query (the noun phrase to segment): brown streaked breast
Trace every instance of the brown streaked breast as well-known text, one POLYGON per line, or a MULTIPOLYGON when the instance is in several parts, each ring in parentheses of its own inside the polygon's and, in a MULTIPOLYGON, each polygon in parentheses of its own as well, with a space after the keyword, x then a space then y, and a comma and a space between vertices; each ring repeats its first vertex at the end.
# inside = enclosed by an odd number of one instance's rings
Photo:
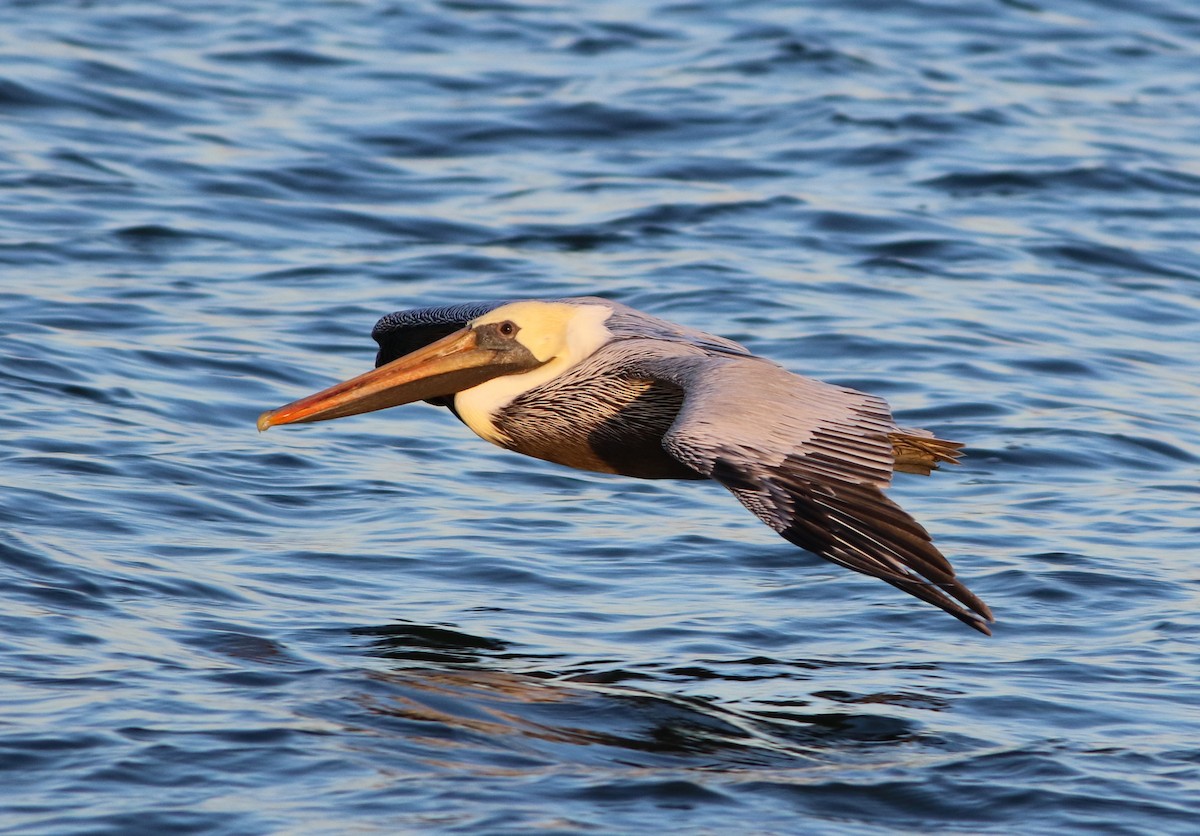
POLYGON ((493 423, 505 436, 504 446, 520 453, 575 468, 642 478, 702 479, 707 478, 670 456, 660 442, 682 407, 684 391, 672 384, 615 374, 595 376, 569 373, 558 379, 521 395, 499 411, 493 423))

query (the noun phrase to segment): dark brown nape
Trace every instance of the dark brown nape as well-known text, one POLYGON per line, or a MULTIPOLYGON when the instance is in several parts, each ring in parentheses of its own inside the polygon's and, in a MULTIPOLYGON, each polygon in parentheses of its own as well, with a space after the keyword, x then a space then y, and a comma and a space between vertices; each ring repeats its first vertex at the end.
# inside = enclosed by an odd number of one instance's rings
POLYGON ((465 327, 471 321, 503 303, 498 301, 486 301, 436 307, 420 308, 397 311, 381 317, 373 327, 371 337, 380 346, 376 359, 377 367, 417 350, 465 327))
POLYGON ((418 326, 411 326, 383 333, 378 327, 373 335, 379 345, 375 365, 379 367, 433 343, 465 327, 465 323, 441 323, 418 326))

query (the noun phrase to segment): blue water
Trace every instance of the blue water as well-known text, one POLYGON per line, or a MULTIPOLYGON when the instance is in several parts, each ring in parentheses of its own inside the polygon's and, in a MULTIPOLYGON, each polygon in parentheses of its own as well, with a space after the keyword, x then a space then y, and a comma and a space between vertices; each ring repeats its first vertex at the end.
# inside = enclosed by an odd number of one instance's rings
POLYGON ((1200 106, 1200 7, 1189 0, 746 2, 176 2, 10 3, 0 6, 0 826, 2 833, 989 833, 1191 833, 1200 814, 1200 442, 1200 106), (963 467, 898 480, 892 495, 922 521, 999 620, 991 640, 880 582, 851 574, 787 545, 715 485, 627 480, 561 469, 485 445, 443 411, 424 405, 257 435, 256 414, 371 366, 370 325, 393 309, 478 299, 598 294, 734 338, 794 370, 887 396, 901 421, 968 444, 963 467))

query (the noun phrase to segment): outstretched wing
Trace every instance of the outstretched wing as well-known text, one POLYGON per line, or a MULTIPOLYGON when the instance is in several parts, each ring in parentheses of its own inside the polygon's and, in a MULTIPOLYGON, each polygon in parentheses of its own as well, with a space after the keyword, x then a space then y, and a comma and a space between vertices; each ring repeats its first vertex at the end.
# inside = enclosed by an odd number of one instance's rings
POLYGON ((932 543, 928 531, 884 494, 894 468, 893 436, 899 431, 885 402, 880 398, 795 375, 773 363, 755 357, 715 354, 697 348, 646 341, 638 350, 643 373, 675 383, 685 389, 684 405, 662 444, 678 460, 723 484, 753 513, 789 541, 845 567, 873 576, 940 608, 981 632, 989 634, 990 609, 958 580, 951 565, 932 543))

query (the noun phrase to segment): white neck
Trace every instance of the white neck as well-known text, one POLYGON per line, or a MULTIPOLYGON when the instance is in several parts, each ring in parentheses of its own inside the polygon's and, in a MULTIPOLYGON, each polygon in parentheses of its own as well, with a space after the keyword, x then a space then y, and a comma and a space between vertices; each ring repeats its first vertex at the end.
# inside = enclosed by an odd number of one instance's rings
MULTIPOLYGON (((539 303, 569 309, 555 312, 561 314, 566 336, 560 351, 548 359, 538 368, 519 374, 503 375, 456 394, 454 401, 457 412, 466 425, 482 438, 503 447, 506 437, 495 425, 494 418, 499 411, 519 396, 556 378, 591 355, 613 336, 604 324, 612 313, 612 309, 603 305, 569 305, 565 303, 539 303)), ((499 310, 488 316, 493 319, 499 310)))

